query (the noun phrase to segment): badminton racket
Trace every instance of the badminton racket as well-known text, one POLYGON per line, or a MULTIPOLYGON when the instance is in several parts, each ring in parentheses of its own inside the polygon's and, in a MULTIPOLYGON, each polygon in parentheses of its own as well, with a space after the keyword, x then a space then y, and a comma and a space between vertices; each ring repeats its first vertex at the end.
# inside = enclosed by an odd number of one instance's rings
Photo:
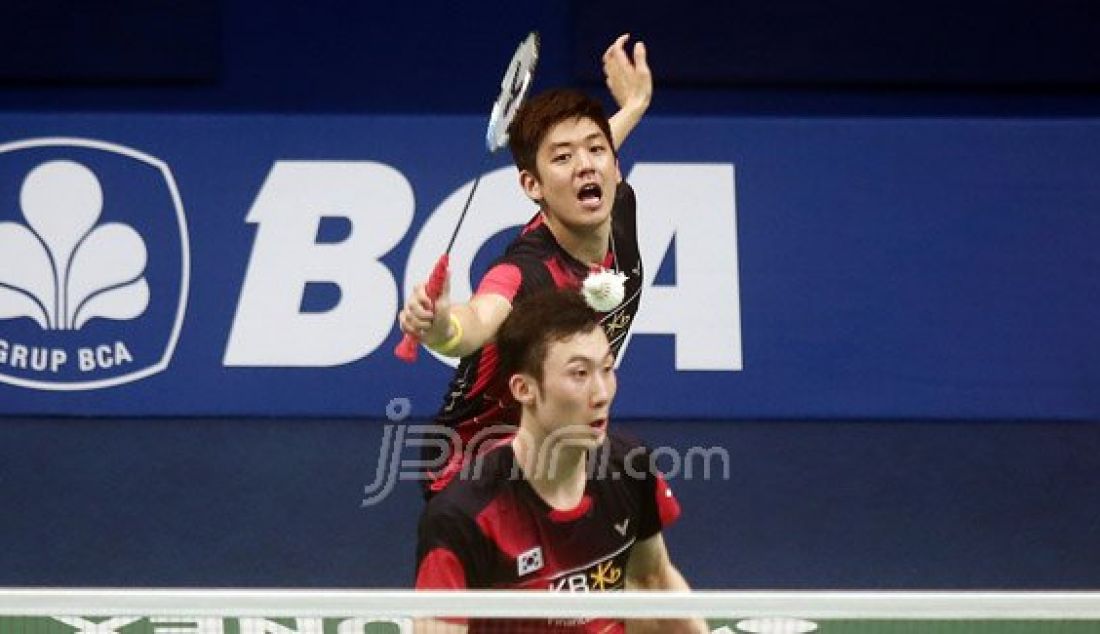
MULTIPOLYGON (((505 146, 509 140, 508 129, 529 90, 538 58, 540 43, 537 32, 531 32, 517 47, 501 82, 499 95, 493 104, 486 132, 485 140, 488 153, 492 154, 505 146)), ((479 169, 455 228, 444 252, 436 262, 426 285, 426 293, 433 302, 438 299, 448 275, 449 255, 478 186, 483 169, 479 169)), ((393 352, 400 359, 409 363, 417 361, 419 338, 406 333, 393 352)))

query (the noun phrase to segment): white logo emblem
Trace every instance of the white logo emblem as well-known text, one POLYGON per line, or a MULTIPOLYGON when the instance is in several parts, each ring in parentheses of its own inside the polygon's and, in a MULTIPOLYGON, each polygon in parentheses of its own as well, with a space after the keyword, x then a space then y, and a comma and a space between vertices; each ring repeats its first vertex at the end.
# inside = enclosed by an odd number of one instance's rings
POLYGON ((630 517, 624 519, 620 524, 612 524, 616 530, 620 535, 625 537, 627 533, 627 529, 630 521, 630 517))
POLYGON ((52 390, 95 389, 130 382, 163 370, 172 356, 182 321, 188 285, 188 244, 182 206, 171 172, 162 161, 123 146, 85 139, 36 139, 0 145, 0 192, 9 194, 0 201, 0 381, 18 386, 52 390))
POLYGON ((523 576, 542 569, 544 565, 541 547, 537 546, 518 555, 517 560, 517 572, 518 576, 523 576))
POLYGON ((88 168, 76 162, 59 160, 44 163, 33 169, 23 181, 20 197, 21 210, 26 226, 12 222, 0 222, 0 318, 30 317, 44 330, 80 330, 91 318, 133 319, 145 311, 149 300, 149 287, 144 275, 147 256, 144 240, 129 225, 118 223, 96 225, 102 212, 103 195, 99 180, 88 168))

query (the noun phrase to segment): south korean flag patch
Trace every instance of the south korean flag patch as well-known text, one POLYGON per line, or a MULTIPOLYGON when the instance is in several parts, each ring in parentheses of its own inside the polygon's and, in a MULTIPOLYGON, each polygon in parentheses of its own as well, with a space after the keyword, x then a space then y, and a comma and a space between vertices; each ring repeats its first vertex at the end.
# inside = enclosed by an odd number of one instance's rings
POLYGON ((533 573, 543 568, 544 564, 541 548, 537 546, 517 555, 517 572, 520 577, 533 573))

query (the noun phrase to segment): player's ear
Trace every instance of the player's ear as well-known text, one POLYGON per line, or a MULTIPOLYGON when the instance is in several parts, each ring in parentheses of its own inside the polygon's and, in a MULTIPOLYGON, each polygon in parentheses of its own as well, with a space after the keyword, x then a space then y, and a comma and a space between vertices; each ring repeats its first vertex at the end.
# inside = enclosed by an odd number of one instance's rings
POLYGON ((536 390, 534 378, 527 374, 523 373, 516 373, 511 376, 508 383, 510 391, 514 399, 522 405, 529 405, 533 403, 535 399, 535 390, 536 390))
POLYGON ((534 202, 541 204, 543 197, 539 180, 535 174, 528 170, 521 170, 519 174, 520 185, 526 195, 534 202))

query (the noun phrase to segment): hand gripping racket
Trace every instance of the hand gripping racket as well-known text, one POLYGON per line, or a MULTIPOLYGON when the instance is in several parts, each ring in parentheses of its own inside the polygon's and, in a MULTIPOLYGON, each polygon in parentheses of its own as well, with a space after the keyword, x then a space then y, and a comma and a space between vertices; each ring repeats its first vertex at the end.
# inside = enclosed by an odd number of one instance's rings
MULTIPOLYGON (((486 147, 491 155, 508 143, 508 129, 529 90, 538 58, 540 44, 537 32, 531 32, 518 46, 501 82, 501 91, 492 107, 485 137, 486 147)), ((438 298, 448 274, 449 255, 477 188, 484 169, 480 168, 446 249, 435 264, 427 282, 426 291, 432 301, 438 298)), ((418 355, 418 339, 412 335, 406 334, 394 350, 396 357, 407 362, 414 362, 418 355)))

